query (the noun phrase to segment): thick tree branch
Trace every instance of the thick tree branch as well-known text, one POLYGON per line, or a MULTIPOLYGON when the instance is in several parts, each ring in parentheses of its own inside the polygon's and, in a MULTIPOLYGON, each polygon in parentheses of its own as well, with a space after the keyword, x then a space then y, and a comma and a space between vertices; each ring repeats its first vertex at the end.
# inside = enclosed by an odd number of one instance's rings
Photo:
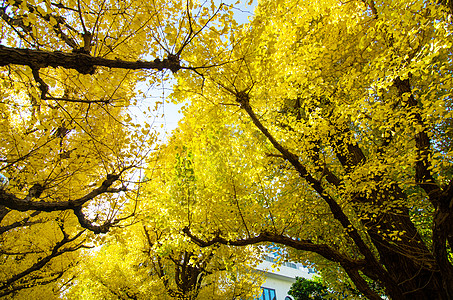
POLYGON ((334 147, 335 154, 344 168, 348 173, 353 171, 356 166, 366 163, 366 158, 359 146, 350 142, 348 136, 346 136, 350 134, 350 129, 346 126, 340 130, 337 125, 330 123, 332 128, 334 128, 337 134, 332 134, 330 137, 332 143, 334 147))
POLYGON ((345 270, 348 275, 354 283, 356 286, 356 288, 360 290, 367 299, 374 300, 382 300, 382 299, 376 292, 371 289, 366 281, 362 278, 357 270, 345 268, 345 270))
POLYGON ((22 65, 37 69, 49 67, 71 69, 77 70, 80 74, 94 74, 96 67, 102 67, 128 69, 134 70, 139 69, 154 69, 160 71, 166 69, 176 72, 181 68, 179 57, 175 55, 170 55, 163 60, 157 58, 153 61, 126 61, 118 59, 107 59, 100 57, 96 57, 82 53, 67 53, 59 51, 50 51, 13 48, 0 45, 0 66, 13 65, 22 65))
POLYGON ((378 13, 375 5, 374 0, 362 0, 362 1, 371 11, 373 15, 373 18, 376 19, 378 18, 378 13))
POLYGON ((111 100, 109 99, 103 99, 91 100, 77 99, 63 98, 48 96, 46 96, 46 97, 42 99, 47 100, 51 100, 64 102, 83 103, 91 104, 94 103, 102 103, 107 104, 111 102, 111 100))
MULTIPOLYGON (((258 235, 250 238, 235 240, 228 240, 221 237, 219 232, 214 238, 206 241, 193 234, 187 226, 182 230, 194 243, 201 247, 208 247, 217 244, 236 246, 244 246, 267 242, 275 243, 290 247, 290 248, 303 251, 308 251, 316 253, 329 260, 340 264, 347 272, 350 276, 354 274, 351 278, 362 293, 371 299, 381 299, 378 295, 371 290, 366 282, 358 273, 359 269, 365 273, 377 275, 378 274, 388 276, 386 284, 391 284, 391 279, 387 272, 379 265, 366 259, 354 260, 325 244, 315 244, 309 240, 294 239, 280 234, 274 234, 267 232, 262 232, 258 235)), ((397 286, 391 288, 392 295, 399 295, 402 299, 402 295, 397 286)), ((374 279, 377 280, 376 276, 374 279)))
POLYGON ((21 199, 12 194, 0 189, 0 204, 10 209, 21 211, 26 211, 31 210, 51 212, 52 211, 60 211, 80 207, 87 202, 100 195, 106 193, 116 193, 128 190, 124 187, 118 189, 110 188, 113 183, 119 179, 119 175, 113 175, 109 174, 106 180, 104 180, 100 187, 93 190, 84 196, 80 198, 73 200, 55 202, 39 201, 30 201, 28 197, 21 199))
POLYGON ((414 111, 409 115, 418 127, 415 137, 417 156, 415 168, 416 170, 415 179, 419 186, 425 190, 432 203, 437 202, 440 196, 441 190, 440 186, 435 181, 430 170, 431 165, 428 158, 430 153, 430 148, 431 142, 427 132, 427 128, 420 114, 417 110, 418 102, 413 95, 411 89, 409 79, 402 80, 398 77, 394 79, 394 85, 397 89, 399 94, 403 99, 408 109, 414 111))
POLYGON ((25 199, 21 199, 12 194, 2 190, 0 190, 0 204, 9 209, 21 211, 28 211, 30 210, 51 212, 52 211, 73 210, 78 219, 81 226, 95 233, 95 234, 108 232, 109 229, 117 223, 130 217, 130 216, 114 220, 115 221, 109 220, 101 225, 96 225, 83 214, 82 207, 87 202, 102 194, 109 193, 118 193, 123 191, 127 191, 127 187, 115 188, 111 188, 112 184, 119 179, 119 175, 112 175, 110 173, 100 186, 84 196, 75 200, 61 201, 57 202, 37 201, 32 201, 32 198, 38 198, 45 188, 38 184, 33 185, 25 199))
POLYGON ((428 129, 419 111, 419 103, 415 98, 412 92, 409 79, 402 80, 398 77, 394 79, 394 85, 397 89, 403 103, 409 111, 409 117, 414 123, 416 129, 415 138, 416 156, 415 169, 415 181, 426 193, 428 198, 435 208, 432 231, 432 249, 433 255, 441 272, 443 289, 448 298, 453 297, 453 288, 450 281, 453 277, 453 266, 449 258, 449 254, 447 248, 447 241, 452 240, 453 222, 451 191, 450 192, 451 184, 443 189, 435 180, 431 170, 431 162, 428 160, 431 153, 431 140, 428 134, 428 129))
POLYGON ((227 240, 223 238, 218 234, 213 238, 207 241, 203 240, 192 233, 188 227, 187 227, 182 230, 194 243, 201 247, 208 247, 217 244, 236 246, 244 246, 267 242, 271 242, 281 244, 299 250, 314 252, 322 256, 331 261, 340 263, 351 268, 360 269, 364 267, 366 263, 366 260, 354 260, 325 244, 315 244, 309 240, 292 239, 292 238, 277 234, 273 234, 268 232, 263 232, 256 236, 250 238, 235 240, 227 240))
POLYGON ((114 222, 106 221, 104 224, 100 225, 94 225, 90 220, 86 218, 82 211, 82 207, 80 206, 78 207, 73 209, 74 213, 77 217, 79 222, 82 227, 91 231, 96 234, 103 233, 107 233, 112 226, 113 226, 114 222))

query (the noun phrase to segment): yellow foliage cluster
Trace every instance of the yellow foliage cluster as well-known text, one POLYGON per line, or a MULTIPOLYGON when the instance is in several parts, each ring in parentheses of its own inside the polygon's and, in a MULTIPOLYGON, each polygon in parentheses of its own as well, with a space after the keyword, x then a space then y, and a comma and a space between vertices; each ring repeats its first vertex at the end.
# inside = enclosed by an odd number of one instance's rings
POLYGON ((453 225, 452 40, 452 1, 310 0, 261 0, 248 24, 238 24, 229 5, 188 0, 156 1, 60 1, 8 0, 0 8, 0 150, 0 171, 11 181, 7 189, 0 191, 0 218, 2 262, 0 295, 9 295, 26 288, 60 280, 68 297, 149 297, 150 292, 178 297, 188 291, 191 297, 251 296, 256 292, 255 277, 246 272, 247 261, 258 255, 250 245, 273 243, 282 248, 290 260, 315 263, 330 281, 340 281, 371 299, 380 299, 382 293, 396 299, 451 298, 453 293, 452 238, 453 225), (134 111, 148 95, 142 88, 159 87, 169 80, 174 86, 171 101, 186 104, 179 127, 165 144, 156 144, 159 135, 151 123, 163 102, 156 102, 145 121, 135 119, 134 111), (76 250, 102 244, 100 248, 90 254, 83 273, 73 275, 96 291, 96 296, 71 281, 70 269, 76 250), (178 276, 181 265, 201 278, 185 290, 178 276), (112 231, 112 238, 91 234, 112 231))

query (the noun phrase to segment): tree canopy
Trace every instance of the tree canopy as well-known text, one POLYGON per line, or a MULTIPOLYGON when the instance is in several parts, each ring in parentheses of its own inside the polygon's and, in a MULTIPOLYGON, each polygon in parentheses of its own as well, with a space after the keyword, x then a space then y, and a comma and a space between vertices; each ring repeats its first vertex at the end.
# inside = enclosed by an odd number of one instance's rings
POLYGON ((295 300, 311 300, 309 299, 318 300, 329 299, 329 293, 326 287, 320 282, 303 278, 296 278, 296 282, 292 285, 288 294, 295 297, 295 300))
MULTIPOLYGON (((0 173, 7 177, 10 185, 0 190, 0 215, 1 245, 0 296, 12 295, 56 281, 64 286, 74 281, 67 270, 78 264, 79 250, 101 245, 100 257, 111 249, 149 249, 148 255, 133 258, 116 271, 132 276, 126 286, 142 281, 143 272, 133 266, 162 262, 155 272, 173 269, 175 277, 157 276, 161 291, 180 291, 176 269, 189 258, 184 268, 199 271, 196 281, 214 269, 228 275, 223 284, 238 282, 248 284, 223 271, 232 264, 245 265, 244 259, 255 253, 252 247, 272 242, 283 249, 287 259, 315 264, 327 280, 346 282, 370 299, 382 299, 377 285, 392 299, 451 299, 453 295, 453 172, 452 91, 453 86, 452 33, 453 2, 449 0, 434 1, 322 0, 259 0, 252 19, 240 26, 233 17, 234 6, 210 1, 173 0, 169 1, 60 1, 8 0, 0 4, 0 114, 0 173), (147 90, 164 86, 174 84, 170 101, 184 104, 184 117, 170 139, 163 144, 152 121, 164 99, 149 105, 147 90), (134 110, 148 106, 145 118, 136 119, 134 110), (143 239, 134 243, 138 231, 143 239), (123 238, 106 240, 109 235, 123 238)), ((99 279, 106 289, 118 297, 147 293, 151 280, 135 291, 99 279)))

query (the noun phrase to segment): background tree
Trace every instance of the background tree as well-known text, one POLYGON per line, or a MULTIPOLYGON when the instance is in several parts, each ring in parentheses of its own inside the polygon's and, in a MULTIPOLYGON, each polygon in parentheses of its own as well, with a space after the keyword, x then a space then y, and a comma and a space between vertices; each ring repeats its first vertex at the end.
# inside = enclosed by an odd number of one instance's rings
POLYGON ((240 246, 270 242, 286 246, 291 257, 299 261, 329 262, 331 268, 348 277, 367 298, 380 299, 369 283, 375 282, 384 288, 387 295, 396 299, 453 298, 453 270, 451 252, 453 226, 452 207, 453 196, 451 136, 452 45, 451 1, 327 1, 262 0, 250 25, 237 27, 227 7, 201 6, 189 1, 155 1, 147 5, 138 2, 70 1, 64 3, 15 1, 2 2, 1 10, 1 125, 2 173, 10 179, 10 187, 0 191, 2 226, 9 226, 21 220, 37 222, 35 211, 55 213, 45 223, 56 220, 59 212, 68 211, 72 213, 54 225, 55 239, 45 247, 46 253, 27 262, 15 275, 46 259, 58 243, 69 240, 68 249, 84 246, 72 238, 82 238, 81 227, 95 233, 105 232, 126 218, 132 222, 136 207, 131 185, 132 167, 140 164, 156 137, 145 128, 140 133, 125 108, 134 103, 136 82, 145 78, 154 82, 159 77, 155 71, 178 72, 178 85, 173 96, 176 101, 191 101, 177 149, 187 144, 198 183, 183 193, 197 196, 185 199, 166 196, 160 207, 180 220, 193 241, 205 248, 219 243, 240 246))
MULTIPOLYGON (((1 227, 2 231, 1 240, 2 244, 1 253, 2 266, 0 274, 0 296, 15 295, 21 295, 26 298, 21 291, 28 288, 33 288, 36 296, 42 295, 39 286, 48 284, 60 279, 66 278, 65 271, 77 264, 77 256, 73 253, 80 249, 88 248, 91 243, 87 243, 87 236, 84 230, 78 232, 67 228, 68 222, 64 219, 69 217, 63 213, 59 215, 42 213, 34 213, 29 217, 5 226, 1 227)), ((55 298, 60 293, 57 289, 52 293, 55 298)), ((14 212, 7 218, 13 218, 14 212)), ((48 289, 57 288, 53 286, 48 289)))
POLYGON ((147 225, 137 224, 129 227, 124 231, 113 233, 98 251, 87 252, 82 262, 70 273, 76 274, 76 280, 67 286, 63 294, 66 299, 97 299, 101 298, 118 299, 230 299, 248 299, 257 293, 262 279, 259 273, 253 272, 252 263, 256 258, 256 253, 247 249, 233 249, 223 246, 210 249, 201 249, 184 237, 179 235, 161 231, 163 226, 156 227, 157 223, 147 221, 147 225))
POLYGON ((292 296, 297 300, 320 299, 362 299, 359 292, 351 287, 349 284, 344 284, 338 289, 326 286, 322 277, 315 277, 311 279, 296 277, 296 282, 293 284, 288 292, 288 294, 292 296))
POLYGON ((182 68, 181 57, 185 48, 199 33, 222 15, 221 21, 227 22, 231 16, 226 7, 203 6, 187 1, 155 1, 145 4, 135 1, 62 1, 58 2, 21 0, 0 2, 0 115, 0 172, 10 179, 9 187, 0 191, 2 273, 0 277, 0 293, 4 295, 61 278, 64 271, 75 264, 76 250, 94 245, 101 239, 93 237, 91 233, 105 233, 113 227, 126 225, 134 220, 135 207, 134 167, 140 166, 158 137, 152 125, 154 112, 150 107, 147 122, 135 120, 133 110, 140 98, 146 100, 147 94, 137 95, 136 84, 143 81, 148 88, 161 84, 171 76, 166 70, 174 72, 182 68))
POLYGON ((314 300, 331 299, 327 296, 329 295, 328 289, 321 283, 317 281, 304 278, 296 277, 296 282, 293 284, 288 292, 288 294, 292 296, 297 300, 303 300, 316 299, 314 300))
POLYGON ((191 300, 212 299, 250 299, 257 295, 262 278, 261 274, 252 269, 258 258, 258 252, 250 247, 238 248, 222 245, 201 249, 181 233, 186 224, 186 216, 190 213, 190 219, 199 219, 205 217, 191 209, 200 201, 197 187, 206 184, 195 170, 196 166, 190 145, 181 144, 180 136, 175 134, 165 149, 149 157, 151 162, 141 185, 137 208, 136 219, 138 223, 121 230, 112 231, 108 242, 103 245, 100 252, 94 252, 91 258, 76 268, 84 274, 77 276, 77 280, 65 294, 68 299, 77 298, 92 298, 177 299, 191 300))
MULTIPOLYGON (((392 299, 449 299, 453 295, 451 249, 453 183, 449 174, 452 167, 451 149, 441 149, 436 145, 449 145, 449 134, 439 129, 451 119, 451 16, 446 7, 430 1, 351 1, 347 2, 261 1, 251 25, 235 35, 243 38, 232 47, 229 41, 217 41, 218 46, 210 52, 220 59, 230 58, 231 64, 203 72, 201 78, 187 72, 179 73, 180 79, 175 98, 190 99, 192 106, 186 118, 199 118, 193 124, 213 123, 214 111, 224 111, 221 127, 230 129, 241 142, 229 139, 231 155, 222 156, 244 175, 240 183, 249 196, 246 210, 237 211, 235 218, 216 212, 202 225, 194 221, 184 230, 199 245, 208 246, 218 243, 241 246, 266 242, 273 242, 293 249, 294 258, 316 260, 318 255, 332 262, 331 267, 345 272, 359 290, 369 299, 381 299, 380 295, 370 287, 369 282, 377 282, 392 299)), ((193 46, 193 59, 205 60, 193 46)), ((231 138, 231 132, 221 139, 231 138)))

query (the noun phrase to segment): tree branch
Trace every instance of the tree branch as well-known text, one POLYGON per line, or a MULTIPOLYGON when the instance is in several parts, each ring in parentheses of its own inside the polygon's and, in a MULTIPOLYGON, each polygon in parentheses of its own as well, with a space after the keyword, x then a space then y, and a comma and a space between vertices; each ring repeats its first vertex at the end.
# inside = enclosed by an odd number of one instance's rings
POLYGON ((36 216, 42 212, 36 211, 35 211, 27 217, 19 221, 13 223, 9 225, 4 226, 0 226, 0 235, 12 229, 20 227, 29 226, 34 224, 41 223, 41 221, 33 221, 29 222, 29 219, 36 216))
MULTIPOLYGON (((57 22, 52 27, 57 36, 61 38, 67 45, 74 49, 77 49, 77 43, 70 37, 64 33, 60 27, 61 24, 72 30, 78 34, 76 30, 68 25, 63 17, 50 14, 50 13, 46 14, 42 14, 40 10, 37 9, 37 7, 29 3, 26 3, 29 13, 36 13, 37 15, 51 25, 51 17, 57 22)), ((22 4, 22 0, 15 0, 12 5, 17 8, 21 8, 22 4)), ((31 25, 28 32, 31 35, 31 25)))
POLYGON ((26 282, 14 285, 13 287, 7 287, 7 289, 3 290, 0 287, 0 297, 3 297, 27 288, 44 285, 54 282, 63 276, 64 272, 65 271, 61 271, 59 272, 55 272, 50 275, 48 275, 46 279, 38 278, 35 279, 31 282, 26 281, 26 282))
POLYGON ((14 283, 19 280, 25 277, 33 272, 40 270, 54 258, 68 252, 72 252, 77 250, 81 248, 81 245, 77 245, 73 247, 64 248, 62 249, 63 246, 75 240, 81 236, 85 231, 81 231, 71 238, 69 238, 68 234, 60 227, 62 231, 63 235, 62 240, 56 243, 52 250, 50 254, 40 259, 34 264, 25 270, 13 276, 1 283, 0 288, 0 297, 10 294, 14 291, 14 283))
POLYGON ((119 175, 108 174, 106 180, 104 180, 100 187, 93 190, 84 196, 78 199, 58 202, 36 201, 29 201, 29 196, 22 200, 14 195, 3 190, 0 190, 0 204, 10 209, 21 211, 26 211, 31 210, 51 212, 52 211, 60 211, 70 209, 74 209, 81 206, 90 200, 104 193, 116 193, 128 190, 124 187, 117 189, 110 188, 113 183, 119 179, 119 175))
POLYGON ((100 57, 94 57, 90 55, 82 53, 68 53, 57 51, 34 50, 8 47, 0 45, 0 66, 13 65, 22 65, 37 69, 49 67, 71 69, 77 70, 80 74, 94 74, 96 67, 103 67, 127 69, 135 70, 138 69, 154 69, 160 71, 166 69, 170 70, 174 73, 181 69, 179 57, 175 55, 170 55, 162 61, 158 58, 153 61, 126 61, 118 59, 113 60, 100 57))
MULTIPOLYGON (((426 126, 423 121, 422 117, 418 111, 413 111, 410 116, 420 128, 418 132, 416 132, 415 137, 417 156, 415 167, 416 170, 415 179, 417 183, 427 194, 431 202, 433 203, 437 202, 440 196, 441 190, 440 186, 435 181, 430 170, 431 165, 428 158, 430 151, 431 142, 426 130, 426 126)), ((415 110, 418 106, 418 102, 413 95, 411 89, 409 79, 402 80, 398 77, 394 79, 394 85, 397 89, 400 96, 403 100, 409 110, 413 109, 415 110)))
POLYGON ((281 244, 299 250, 314 252, 333 262, 337 262, 350 268, 359 269, 363 268, 367 262, 363 259, 359 260, 354 260, 325 244, 315 244, 309 240, 292 239, 292 238, 277 234, 273 234, 265 231, 254 237, 236 240, 227 240, 221 237, 219 233, 213 238, 207 241, 203 240, 192 233, 188 227, 184 227, 183 231, 194 243, 201 247, 207 247, 218 244, 237 246, 243 246, 252 245, 265 242, 271 242, 281 244))
POLYGON ((354 283, 355 284, 357 289, 359 289, 367 299, 374 300, 382 300, 382 299, 376 292, 371 289, 366 281, 362 278, 357 270, 356 270, 345 268, 345 270, 348 275, 354 283))
POLYGON ((249 95, 244 91, 234 93, 231 91, 235 96, 237 101, 250 117, 255 125, 266 137, 271 143, 283 156, 288 162, 290 162, 299 174, 299 176, 306 180, 309 185, 313 188, 328 205, 332 214, 333 214, 334 218, 338 220, 351 238, 355 243, 359 250, 366 258, 371 263, 377 267, 379 264, 371 251, 359 234, 356 228, 352 224, 340 206, 325 190, 322 186, 321 182, 315 179, 300 162, 298 156, 292 153, 276 140, 263 124, 260 121, 254 112, 249 102, 249 95))
POLYGON ((73 209, 74 213, 77 217, 79 222, 82 227, 91 231, 96 234, 103 233, 107 233, 111 227, 112 226, 113 226, 115 222, 106 221, 104 224, 100 225, 95 225, 89 220, 85 216, 82 211, 82 206, 73 209))

